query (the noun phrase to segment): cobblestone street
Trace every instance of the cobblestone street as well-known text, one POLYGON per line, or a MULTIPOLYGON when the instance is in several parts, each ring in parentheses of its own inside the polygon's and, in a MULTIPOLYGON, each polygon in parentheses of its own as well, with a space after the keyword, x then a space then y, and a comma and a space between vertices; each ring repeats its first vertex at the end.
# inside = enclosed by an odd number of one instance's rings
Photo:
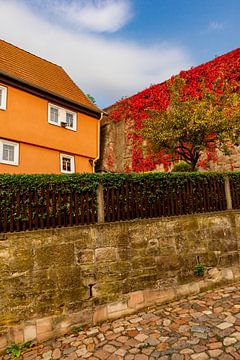
MULTIPOLYGON (((217 359, 223 360, 240 359, 240 283, 231 286, 227 286, 162 306, 150 308, 133 315, 113 321, 105 322, 100 325, 77 332, 72 333, 58 339, 46 342, 31 349, 20 357, 26 360, 75 359, 103 360, 108 359, 113 360, 117 359, 136 360, 158 359, 165 360, 194 360, 217 359)), ((10 355, 3 355, 2 359, 6 360, 11 358, 10 355)))

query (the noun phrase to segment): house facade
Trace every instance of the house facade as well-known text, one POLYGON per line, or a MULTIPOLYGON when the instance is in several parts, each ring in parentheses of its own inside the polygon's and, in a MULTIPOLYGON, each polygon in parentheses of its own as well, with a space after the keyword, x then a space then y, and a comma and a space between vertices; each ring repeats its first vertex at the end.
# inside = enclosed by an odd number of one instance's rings
POLYGON ((99 131, 101 112, 83 93, 60 66, 47 61, 4 41, 0 39, 0 173, 55 173, 94 172, 94 163, 99 154, 99 131))
MULTIPOLYGON (((169 104, 169 95, 166 82, 154 85, 134 95, 124 99, 116 103, 105 109, 109 116, 104 116, 101 122, 101 144, 100 159, 98 163, 98 171, 105 172, 131 172, 160 171, 167 170, 163 162, 156 163, 149 157, 145 150, 145 145, 139 135, 139 130, 141 127, 141 121, 146 118, 148 109, 162 110, 166 110, 169 104)), ((226 79, 240 81, 240 47, 226 54, 218 57, 206 63, 190 69, 186 71, 181 71, 179 75, 186 80, 188 90, 194 92, 203 78, 208 86, 215 82, 217 78, 223 74, 226 79)), ((220 170, 240 170, 240 148, 236 146, 231 155, 227 156, 219 152, 216 161, 209 160, 208 165, 208 169, 215 171, 220 170)))

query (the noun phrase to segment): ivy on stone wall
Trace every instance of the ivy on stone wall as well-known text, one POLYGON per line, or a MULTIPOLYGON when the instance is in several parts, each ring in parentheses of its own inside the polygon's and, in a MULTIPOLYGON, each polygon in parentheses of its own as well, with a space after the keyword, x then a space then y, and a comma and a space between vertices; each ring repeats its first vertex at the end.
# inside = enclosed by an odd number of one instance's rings
MULTIPOLYGON (((170 99, 168 87, 166 81, 164 83, 153 85, 133 96, 121 100, 111 107, 109 120, 116 122, 122 121, 131 124, 131 130, 127 136, 131 139, 133 144, 131 152, 132 154, 132 162, 131 166, 125 169, 126 172, 131 171, 138 172, 155 170, 157 164, 162 164, 167 171, 172 158, 163 152, 160 152, 157 160, 150 154, 144 153, 142 137, 139 131, 142 127, 143 120, 147 118, 149 109, 157 111, 164 111, 168 108, 170 99)), ((237 82, 239 87, 240 71, 240 47, 230 53, 220 56, 205 64, 198 66, 187 71, 182 71, 178 75, 186 81, 185 96, 199 96, 201 93, 201 87, 202 81, 205 81, 207 89, 212 89, 214 83, 218 78, 225 79, 230 81, 237 82)), ((216 162, 215 154, 208 153, 204 162, 212 160, 216 162)), ((198 166, 204 166, 203 162, 198 166)), ((110 166, 109 170, 112 170, 110 166)))

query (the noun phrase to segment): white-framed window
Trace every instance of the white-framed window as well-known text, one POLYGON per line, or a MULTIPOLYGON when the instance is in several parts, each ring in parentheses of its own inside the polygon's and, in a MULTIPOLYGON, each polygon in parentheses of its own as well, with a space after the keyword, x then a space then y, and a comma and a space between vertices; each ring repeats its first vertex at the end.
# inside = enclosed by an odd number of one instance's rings
POLYGON ((48 105, 48 122, 55 125, 64 127, 64 128, 76 131, 77 127, 77 115, 76 113, 66 109, 50 103, 48 105))
POLYGON ((6 110, 7 100, 7 88, 1 85, 0 86, 0 109, 2 110, 6 110))
POLYGON ((50 110, 50 121, 55 124, 55 123, 58 124, 58 108, 51 107, 50 110))
POLYGON ((60 154, 60 168, 62 173, 74 173, 75 171, 75 165, 74 156, 73 156, 66 154, 60 154))
POLYGON ((0 139, 0 163, 8 164, 11 165, 15 165, 15 166, 19 165, 19 144, 14 142, 9 141, 2 139, 0 139))

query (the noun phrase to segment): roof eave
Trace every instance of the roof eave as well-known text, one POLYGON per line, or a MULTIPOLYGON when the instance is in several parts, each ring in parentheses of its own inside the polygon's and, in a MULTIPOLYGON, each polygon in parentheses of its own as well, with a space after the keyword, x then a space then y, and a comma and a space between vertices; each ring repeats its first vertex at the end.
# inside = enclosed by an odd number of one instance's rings
POLYGON ((30 93, 41 97, 50 101, 55 102, 60 105, 64 106, 69 107, 73 110, 89 115, 100 120, 101 116, 102 110, 98 109, 94 109, 70 99, 40 87, 35 85, 31 83, 18 78, 1 70, 0 71, 0 80, 8 85, 13 86, 30 93))

